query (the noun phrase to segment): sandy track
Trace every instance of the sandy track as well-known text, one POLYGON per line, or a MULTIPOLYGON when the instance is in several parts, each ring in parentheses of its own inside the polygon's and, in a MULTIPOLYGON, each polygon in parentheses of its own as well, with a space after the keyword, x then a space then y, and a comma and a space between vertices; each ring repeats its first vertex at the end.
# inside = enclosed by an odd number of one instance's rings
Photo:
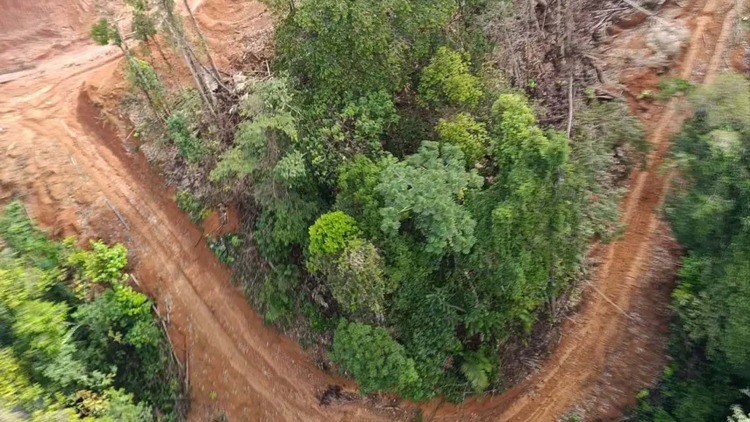
MULTIPOLYGON (((317 396, 328 384, 342 382, 317 370, 293 342, 264 325, 229 279, 229 273, 217 263, 204 244, 194 245, 201 234, 175 206, 161 183, 148 169, 141 158, 124 150, 115 133, 96 120, 99 113, 83 87, 86 81, 111 79, 118 62, 116 53, 109 49, 87 46, 39 62, 40 71, 5 75, 0 90, 0 201, 19 194, 42 223, 54 228, 57 233, 121 240, 130 248, 135 271, 145 290, 155 297, 162 311, 170 304, 170 333, 179 355, 189 362, 193 410, 190 419, 203 422, 223 408, 232 421, 257 420, 372 420, 389 418, 357 404, 320 408, 317 396), (127 227, 115 217, 110 205, 123 216, 127 227)), ((631 321, 599 296, 589 292, 584 308, 565 326, 562 340, 544 367, 521 385, 500 396, 469 401, 461 406, 440 406, 433 414, 439 420, 553 421, 573 405, 585 399, 602 379, 609 358, 617 351, 628 350, 626 328, 631 321)), ((646 170, 633 175, 630 192, 623 205, 626 228, 624 238, 608 247, 595 283, 598 289, 625 310, 630 310, 633 299, 646 290, 642 278, 652 251, 658 220, 655 213, 663 195, 667 177, 658 171, 671 135, 685 116, 672 101, 649 132, 654 149, 646 170)), ((696 0, 691 20, 692 40, 681 66, 681 77, 699 82, 716 75, 732 19, 730 0, 696 0), (692 76, 697 65, 708 61, 704 78, 692 76)), ((633 392, 623 390, 618 403, 628 403, 633 392)), ((436 403, 424 407, 432 415, 436 403)))

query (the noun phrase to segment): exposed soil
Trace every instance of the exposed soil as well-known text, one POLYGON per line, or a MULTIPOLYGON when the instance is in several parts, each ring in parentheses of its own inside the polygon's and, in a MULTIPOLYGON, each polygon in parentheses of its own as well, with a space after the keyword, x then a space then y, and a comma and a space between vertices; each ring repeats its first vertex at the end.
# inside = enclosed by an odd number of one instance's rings
POLYGON ((89 25, 95 21, 93 0, 83 0, 71 2, 49 1, 4 0, 0 2, 0 74, 31 67, 53 55, 83 47, 87 42, 89 25))
MULTIPOLYGON (((23 199, 34 218, 57 234, 124 242, 131 252, 132 267, 144 290, 156 299, 161 315, 169 314, 169 332, 177 352, 189 369, 191 420, 206 421, 224 414, 232 421, 335 421, 408 419, 410 412, 355 398, 353 384, 319 371, 294 342, 264 325, 230 281, 230 274, 207 249, 200 230, 176 208, 170 193, 140 155, 125 148, 121 131, 101 119, 104 87, 120 84, 118 52, 79 41, 87 29, 89 4, 81 0, 67 0, 63 6, 42 6, 43 1, 0 0, 0 69, 9 62, 26 64, 21 71, 0 73, 0 203, 17 196, 23 199), (62 39, 73 40, 63 51, 46 48, 62 39)), ((635 107, 648 123, 653 150, 646 168, 633 174, 628 195, 622 204, 625 235, 618 241, 600 248, 602 258, 591 288, 586 288, 581 309, 564 324, 562 338, 541 368, 518 386, 499 396, 472 399, 459 406, 435 402, 422 406, 427 420, 554 421, 570 410, 580 411, 589 420, 614 418, 632 402, 636 391, 653 383, 665 361, 665 343, 669 315, 667 305, 678 252, 657 214, 670 174, 660 169, 671 137, 687 114, 677 98, 663 106, 632 99, 655 83, 654 70, 619 75, 635 107)), ((683 7, 673 5, 663 10, 690 30, 690 37, 673 73, 697 83, 711 81, 721 65, 737 13, 733 0, 693 0, 683 7)), ((207 0, 198 15, 225 64, 245 60, 231 55, 233 43, 266 35, 271 25, 257 2, 235 0, 207 0)), ((648 22, 619 34, 623 41, 648 22)))

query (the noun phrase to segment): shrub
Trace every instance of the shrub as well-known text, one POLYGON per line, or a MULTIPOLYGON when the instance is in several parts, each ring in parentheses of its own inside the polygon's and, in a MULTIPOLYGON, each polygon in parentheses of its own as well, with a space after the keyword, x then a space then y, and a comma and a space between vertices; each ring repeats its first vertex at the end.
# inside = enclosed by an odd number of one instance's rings
POLYGON ((202 160, 205 155, 208 151, 206 147, 201 140, 194 136, 185 117, 181 113, 176 113, 169 116, 167 120, 167 134, 169 138, 177 147, 182 157, 187 161, 191 163, 196 163, 202 160))
POLYGON ((77 269, 80 276, 93 282, 101 282, 111 284, 121 282, 123 278, 122 272, 127 264, 127 249, 120 243, 108 248, 102 241, 90 241, 91 251, 81 250, 77 250, 71 253, 68 258, 68 265, 77 269))
POLYGON ((659 100, 666 101, 678 93, 691 93, 695 88, 695 86, 686 80, 678 78, 662 78, 659 82, 659 100))
POLYGON ((240 248, 244 242, 243 238, 239 235, 234 233, 228 233, 216 238, 210 238, 208 241, 208 246, 223 264, 230 264, 234 263, 240 248))
POLYGON ((176 205, 189 216, 192 221, 197 224, 204 220, 209 215, 209 210, 203 206, 200 200, 189 191, 184 189, 178 191, 175 196, 176 205))
POLYGON ((472 75, 469 70, 469 63, 461 54, 446 47, 440 47, 428 65, 423 69, 418 90, 421 100, 433 106, 445 105, 456 106, 472 106, 477 104, 482 94, 478 78, 472 75))
POLYGON ((350 216, 341 211, 334 211, 321 215, 309 229, 310 241, 308 250, 313 269, 315 266, 314 261, 323 257, 341 252, 348 246, 351 241, 360 237, 361 232, 357 225, 356 221, 350 216))
POLYGON ((342 320, 335 331, 331 358, 343 370, 352 374, 357 381, 364 394, 381 391, 395 391, 408 398, 413 397, 420 381, 412 360, 406 357, 403 347, 394 340, 383 328, 357 323, 352 323, 342 320))
POLYGON ((487 154, 487 150, 491 142, 484 124, 477 122, 469 113, 459 113, 450 119, 441 119, 437 125, 436 130, 441 141, 457 146, 461 149, 464 154, 467 166, 472 167, 487 154))

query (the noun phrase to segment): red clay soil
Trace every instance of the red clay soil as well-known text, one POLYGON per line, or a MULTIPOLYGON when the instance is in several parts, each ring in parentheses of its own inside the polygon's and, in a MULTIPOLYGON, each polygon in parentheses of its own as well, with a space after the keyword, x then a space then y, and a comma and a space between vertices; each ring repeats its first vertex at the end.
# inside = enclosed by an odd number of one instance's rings
MULTIPOLYGON (((192 406, 189 420, 207 421, 224 413, 232 421, 345 421, 405 419, 408 413, 362 402, 347 402, 321 407, 319 395, 330 385, 339 384, 351 391, 352 384, 318 370, 296 344, 267 326, 248 305, 241 292, 231 284, 229 273, 200 240, 202 234, 174 204, 171 195, 139 154, 126 150, 117 130, 102 123, 98 87, 120 84, 118 53, 112 49, 79 43, 39 59, 38 51, 61 35, 85 33, 82 16, 56 12, 45 15, 43 24, 36 21, 45 1, 0 0, 0 64, 5 56, 26 63, 33 61, 35 68, 0 75, 0 203, 19 196, 37 220, 56 234, 119 241, 129 247, 131 263, 142 288, 154 298, 162 315, 169 313, 169 333, 179 356, 188 367, 192 406), (33 48, 27 48, 28 33, 34 33, 33 48)), ((670 138, 686 115, 674 100, 647 118, 653 151, 646 169, 633 175, 629 193, 622 204, 625 235, 618 241, 602 248, 602 263, 579 312, 565 323, 562 338, 543 367, 518 386, 501 395, 470 400, 460 406, 431 402, 423 406, 425 417, 440 420, 554 421, 573 408, 585 412, 586 419, 615 417, 638 390, 653 383, 664 363, 668 297, 674 268, 675 247, 657 216, 669 175, 659 170, 670 138)), ((679 76, 697 82, 710 81, 718 71, 736 13, 733 0, 692 0, 682 15, 691 31, 691 41, 677 68, 679 76)), ((206 17, 199 11, 201 22, 211 24, 212 43, 221 45, 220 32, 243 26, 265 33, 270 24, 258 4, 251 1, 206 0, 206 17)), ((68 0, 64 11, 90 10, 83 0, 68 0)), ((226 40, 233 40, 237 34, 228 34, 226 40)))
POLYGON ((85 0, 72 2, 52 1, 2 0, 0 4, 0 74, 13 70, 32 66, 44 59, 60 52, 82 47, 86 44, 88 27, 94 21, 93 0, 85 0))

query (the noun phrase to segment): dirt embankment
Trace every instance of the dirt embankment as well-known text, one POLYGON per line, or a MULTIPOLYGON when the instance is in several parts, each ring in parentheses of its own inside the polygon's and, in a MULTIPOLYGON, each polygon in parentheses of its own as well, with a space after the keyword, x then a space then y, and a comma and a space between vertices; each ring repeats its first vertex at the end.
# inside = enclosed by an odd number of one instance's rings
POLYGON ((93 21, 94 0, 61 1, 0 0, 0 74, 32 66, 56 53, 69 50, 84 44, 87 37, 87 28, 93 21))
MULTIPOLYGON (((137 154, 124 148, 117 131, 102 124, 98 107, 106 98, 103 87, 118 83, 116 51, 74 42, 62 53, 35 57, 34 49, 59 39, 78 39, 89 3, 70 0, 53 7, 42 1, 1 0, 0 61, 9 56, 36 59, 37 71, 0 75, 0 202, 19 195, 41 223, 60 235, 77 234, 83 238, 100 237, 128 245, 135 272, 144 289, 154 297, 162 314, 169 314, 169 331, 178 353, 190 370, 191 420, 206 421, 224 412, 233 421, 257 420, 314 421, 386 420, 406 417, 402 413, 360 401, 321 407, 318 396, 331 384, 352 385, 318 370, 293 342, 264 325, 230 281, 230 275, 199 240, 201 232, 176 208, 168 191, 137 154), (68 12, 49 13, 37 23, 38 13, 54 9, 68 12)), ((665 311, 674 261, 668 261, 675 247, 660 228, 657 211, 665 189, 667 175, 659 170, 671 136, 685 116, 674 100, 663 107, 651 106, 644 111, 654 149, 647 168, 634 174, 623 206, 626 229, 623 239, 601 249, 602 263, 580 311, 565 324, 561 342, 541 369, 517 387, 500 396, 473 399, 459 406, 431 403, 423 406, 426 415, 442 420, 553 421, 575 406, 589 418, 614 416, 622 406, 630 404, 636 391, 654 381, 664 360, 665 325, 668 315, 665 311)), ((696 82, 710 81, 722 62, 728 29, 734 22, 733 0, 692 0, 675 15, 690 31, 690 42, 678 62, 678 75, 696 82)), ((254 31, 268 31, 268 20, 257 3, 226 0, 208 0, 198 18, 208 26, 212 41, 226 50, 233 40, 252 39, 254 31)), ((646 74, 625 81, 633 93, 641 89, 646 74)))

